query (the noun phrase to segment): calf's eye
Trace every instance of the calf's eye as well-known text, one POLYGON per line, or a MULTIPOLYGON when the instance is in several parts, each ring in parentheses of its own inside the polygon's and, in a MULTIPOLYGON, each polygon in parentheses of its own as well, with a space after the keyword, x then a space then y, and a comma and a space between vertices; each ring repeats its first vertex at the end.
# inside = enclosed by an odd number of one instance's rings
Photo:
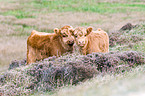
POLYGON ((64 34, 63 37, 66 37, 64 34))

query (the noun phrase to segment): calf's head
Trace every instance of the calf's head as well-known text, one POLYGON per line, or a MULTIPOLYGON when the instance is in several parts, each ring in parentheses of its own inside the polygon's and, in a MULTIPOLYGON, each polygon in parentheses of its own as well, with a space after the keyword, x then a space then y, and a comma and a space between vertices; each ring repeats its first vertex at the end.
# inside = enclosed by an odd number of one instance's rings
POLYGON ((63 26, 65 27, 60 28, 62 29, 54 28, 54 32, 59 35, 60 39, 61 39, 61 43, 64 48, 65 49, 69 51, 70 49, 70 51, 73 50, 74 38, 72 35, 73 29, 73 27, 69 26, 63 26))
POLYGON ((88 42, 87 36, 92 32, 92 27, 88 27, 87 29, 83 27, 79 27, 75 28, 75 30, 73 31, 73 35, 75 39, 76 43, 78 46, 84 48, 82 47, 86 47, 85 46, 88 42))

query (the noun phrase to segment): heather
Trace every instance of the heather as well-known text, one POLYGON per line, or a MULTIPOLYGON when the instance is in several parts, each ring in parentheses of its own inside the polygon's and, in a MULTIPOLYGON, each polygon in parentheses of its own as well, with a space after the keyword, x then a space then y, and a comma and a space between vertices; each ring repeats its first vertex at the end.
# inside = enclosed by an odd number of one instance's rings
MULTIPOLYGON (((75 85, 86 80, 98 75, 99 74, 112 73, 114 74, 123 73, 130 70, 132 68, 145 63, 144 56, 144 55, 135 51, 128 51, 124 52, 112 52, 104 54, 102 53, 95 53, 86 55, 86 56, 75 54, 66 55, 58 58, 54 57, 50 57, 43 60, 44 61, 37 62, 33 64, 25 66, 23 65, 19 68, 10 69, 10 70, 2 74, 0 79, 1 91, 2 92, 6 95, 28 95, 33 93, 34 92, 43 92, 52 91, 63 86, 70 85, 75 85)), ((15 62, 11 63, 14 64, 14 63, 15 62)), ((20 62, 23 63, 25 62, 20 62)))

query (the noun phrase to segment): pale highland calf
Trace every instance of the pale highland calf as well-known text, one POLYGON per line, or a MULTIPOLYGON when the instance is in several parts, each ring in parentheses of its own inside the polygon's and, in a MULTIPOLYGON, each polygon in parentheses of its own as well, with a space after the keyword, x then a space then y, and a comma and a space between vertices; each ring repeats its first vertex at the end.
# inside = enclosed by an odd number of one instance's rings
POLYGON ((77 45, 78 45, 80 52, 80 53, 84 55, 89 54, 93 52, 98 52, 105 53, 109 52, 109 38, 107 33, 100 28, 99 27, 97 31, 92 31, 92 27, 88 27, 87 29, 83 27, 77 27, 77 29, 76 27, 74 31, 73 29, 73 34, 77 45))

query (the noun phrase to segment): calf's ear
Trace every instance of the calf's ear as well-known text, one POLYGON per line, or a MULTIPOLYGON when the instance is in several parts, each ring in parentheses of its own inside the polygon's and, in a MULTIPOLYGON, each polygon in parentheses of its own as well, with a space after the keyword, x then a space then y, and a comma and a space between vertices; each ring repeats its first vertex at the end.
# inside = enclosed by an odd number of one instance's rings
POLYGON ((87 31, 87 35, 91 33, 93 28, 92 27, 88 27, 86 31, 87 31))
POLYGON ((54 32, 57 34, 59 34, 59 29, 58 28, 54 28, 54 32))
POLYGON ((98 27, 97 31, 101 31, 103 29, 99 28, 98 27))

